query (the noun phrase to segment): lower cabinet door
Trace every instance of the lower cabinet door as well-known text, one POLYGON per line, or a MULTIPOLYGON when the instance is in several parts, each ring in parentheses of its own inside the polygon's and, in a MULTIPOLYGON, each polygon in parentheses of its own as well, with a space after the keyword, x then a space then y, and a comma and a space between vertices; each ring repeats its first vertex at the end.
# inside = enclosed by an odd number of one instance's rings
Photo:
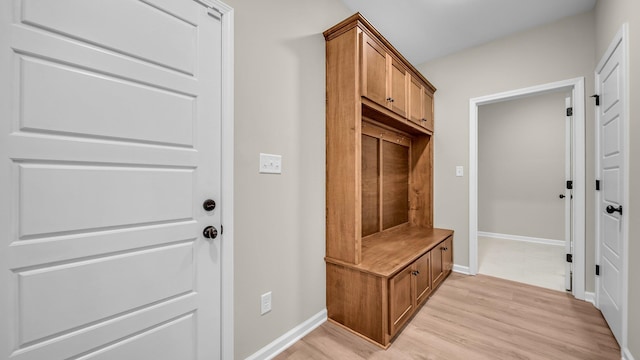
POLYGON ((431 274, 432 280, 432 287, 436 288, 445 277, 443 258, 444 260, 444 240, 430 251, 431 255, 431 260, 432 264, 431 268, 432 272, 431 274))
POLYGON ((414 304, 412 290, 412 266, 408 266, 389 280, 389 299, 390 335, 393 336, 400 329, 413 313, 414 304))
POLYGON ((418 306, 427 299, 430 294, 432 290, 431 281, 431 252, 428 252, 422 256, 414 262, 413 269, 414 269, 413 274, 415 283, 416 305, 418 306))
POLYGON ((443 270, 446 274, 452 271, 453 265, 453 254, 452 237, 448 237, 443 243, 444 244, 443 257, 443 270))

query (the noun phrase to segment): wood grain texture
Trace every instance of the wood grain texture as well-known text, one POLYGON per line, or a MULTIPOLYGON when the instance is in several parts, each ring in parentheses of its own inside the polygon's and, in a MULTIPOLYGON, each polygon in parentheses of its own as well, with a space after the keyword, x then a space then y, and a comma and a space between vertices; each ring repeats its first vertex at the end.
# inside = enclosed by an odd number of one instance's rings
POLYGON ((326 295, 328 315, 329 318, 379 343, 386 343, 385 332, 386 324, 383 320, 387 313, 386 301, 383 302, 383 290, 386 286, 386 279, 346 267, 327 263, 326 267, 327 271, 326 275, 327 291, 326 295))
POLYGON ((362 218, 362 235, 363 237, 380 231, 380 219, 379 212, 380 204, 379 200, 380 196, 380 191, 379 152, 379 141, 377 138, 362 134, 362 210, 361 214, 362 218))
POLYGON ((452 273, 439 289, 416 314, 386 351, 330 323, 325 323, 275 358, 279 360, 310 359, 340 359, 344 360, 383 359, 477 360, 548 359, 576 360, 595 360, 620 359, 620 350, 600 312, 589 303, 578 300, 565 293, 481 275, 469 276, 452 273))
POLYGON ((414 138, 412 142, 411 155, 409 202, 409 220, 411 224, 423 227, 433 227, 433 142, 430 136, 419 136, 414 138))
POLYGON ((390 74, 391 78, 389 82, 390 87, 389 91, 389 95, 392 99, 390 105, 391 109, 398 114, 402 116, 407 117, 408 92, 407 88, 408 72, 399 60, 393 59, 390 62, 390 74))
POLYGON ((414 262, 413 268, 417 273, 414 277, 415 287, 416 291, 415 295, 416 299, 416 303, 419 307, 423 303, 432 292, 431 269, 431 251, 422 256, 414 262))
POLYGON ((431 131, 435 130, 434 129, 434 111, 433 92, 426 88, 423 89, 422 104, 423 108, 422 112, 423 120, 423 126, 431 131))
POLYGON ((423 118, 423 106, 422 102, 423 90, 422 86, 416 78, 412 77, 409 83, 409 120, 416 124, 420 124, 423 118))
POLYGON ((408 222, 409 170, 409 148, 384 140, 382 146, 382 151, 383 165, 381 174, 382 188, 382 201, 383 213, 382 218, 383 230, 408 222))
POLYGON ((403 225, 383 232, 378 233, 363 239, 362 246, 362 253, 363 261, 358 264, 348 264, 332 258, 325 258, 327 262, 351 267, 360 271, 367 272, 382 277, 389 278, 446 239, 453 234, 453 230, 433 228, 423 228, 407 225, 403 225))
POLYGON ((390 296, 389 300, 390 330, 390 335, 393 336, 398 332, 411 316, 414 309, 415 303, 413 299, 413 293, 414 287, 412 284, 413 280, 412 267, 410 266, 401 271, 389 280, 389 292, 390 296))
POLYGON ((344 34, 326 43, 327 89, 326 148, 326 255, 347 262, 360 263, 361 219, 361 158, 360 154, 361 138, 361 113, 359 80, 358 41, 359 36, 357 27, 344 34))
POLYGON ((362 60, 362 95, 381 105, 387 105, 387 89, 386 85, 387 73, 387 57, 386 52, 381 45, 371 38, 363 33, 362 36, 362 52, 361 56, 362 60))

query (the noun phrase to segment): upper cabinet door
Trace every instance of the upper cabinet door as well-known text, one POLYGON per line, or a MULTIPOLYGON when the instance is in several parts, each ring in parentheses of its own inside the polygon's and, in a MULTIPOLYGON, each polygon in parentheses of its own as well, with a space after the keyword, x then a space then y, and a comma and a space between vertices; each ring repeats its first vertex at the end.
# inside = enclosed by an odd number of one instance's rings
POLYGON ((383 106, 387 106, 387 90, 386 86, 387 72, 387 54, 383 47, 363 33, 362 34, 362 95, 383 106))
POLYGON ((433 93, 426 88, 423 88, 422 104, 423 108, 422 115, 423 116, 422 121, 423 126, 429 130, 433 131, 434 127, 433 103, 433 93))
POLYGON ((407 93, 407 71, 401 63, 392 58, 390 62, 391 63, 389 85, 390 83, 390 91, 388 99, 388 107, 398 114, 406 117, 407 113, 407 102, 408 98, 407 93))
POLYGON ((408 119, 417 124, 421 124, 423 117, 423 106, 422 102, 423 92, 423 88, 421 84, 412 76, 409 85, 409 114, 408 119))

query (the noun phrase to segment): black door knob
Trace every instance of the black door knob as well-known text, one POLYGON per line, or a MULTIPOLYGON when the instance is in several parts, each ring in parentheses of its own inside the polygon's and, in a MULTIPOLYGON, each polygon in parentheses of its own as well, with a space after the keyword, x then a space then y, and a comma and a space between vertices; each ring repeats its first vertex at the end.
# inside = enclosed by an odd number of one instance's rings
POLYGON ((215 201, 211 199, 206 199, 203 204, 203 208, 207 211, 211 211, 215 209, 216 205, 216 203, 215 201))
POLYGON ((564 194, 560 194, 559 197, 560 199, 564 199, 565 197, 565 195, 564 194))
POLYGON ((218 233, 217 229, 213 226, 208 226, 204 228, 203 232, 203 236, 206 238, 214 239, 217 237, 218 233))
POLYGON ((622 208, 621 204, 618 208, 613 207, 612 205, 608 205, 606 208, 606 212, 610 214, 612 214, 614 212, 619 212, 622 216, 622 208))

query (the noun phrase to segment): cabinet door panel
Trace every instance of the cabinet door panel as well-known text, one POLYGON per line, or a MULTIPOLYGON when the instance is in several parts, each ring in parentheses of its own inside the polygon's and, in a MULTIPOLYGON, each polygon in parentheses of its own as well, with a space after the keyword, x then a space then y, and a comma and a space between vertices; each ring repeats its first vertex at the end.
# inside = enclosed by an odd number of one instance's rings
POLYGON ((390 279, 389 286, 390 286, 389 295, 390 334, 392 336, 401 328, 411 315, 413 311, 412 278, 411 272, 412 272, 411 266, 409 266, 390 279))
POLYGON ((432 272, 432 284, 433 288, 436 288, 444 278, 444 270, 443 257, 444 249, 443 251, 444 245, 444 241, 439 244, 431 250, 431 258, 432 264, 431 268, 432 272))
POLYGON ((415 261, 413 266, 415 271, 414 280, 415 278, 416 300, 416 304, 419 305, 428 297, 432 290, 431 283, 431 252, 428 252, 415 261))
POLYGON ((424 127, 432 131, 433 131, 434 126, 433 103, 433 94, 425 88, 423 89, 422 104, 423 109, 422 112, 422 122, 424 127))
POLYGON ((407 113, 407 70, 399 63, 394 58, 391 62, 391 72, 390 87, 391 109, 395 112, 405 117, 407 113))
POLYGON ((443 257, 443 270, 446 274, 452 271, 453 263, 453 254, 452 237, 448 237, 443 243, 444 244, 443 257))
POLYGON ((386 53, 382 47, 363 33, 362 35, 362 95, 383 106, 387 106, 386 95, 386 81, 387 75, 386 71, 387 57, 386 53))
POLYGON ((422 102, 423 92, 422 86, 417 80, 412 77, 409 86, 409 119, 413 122, 417 124, 421 124, 423 117, 423 106, 422 102))

